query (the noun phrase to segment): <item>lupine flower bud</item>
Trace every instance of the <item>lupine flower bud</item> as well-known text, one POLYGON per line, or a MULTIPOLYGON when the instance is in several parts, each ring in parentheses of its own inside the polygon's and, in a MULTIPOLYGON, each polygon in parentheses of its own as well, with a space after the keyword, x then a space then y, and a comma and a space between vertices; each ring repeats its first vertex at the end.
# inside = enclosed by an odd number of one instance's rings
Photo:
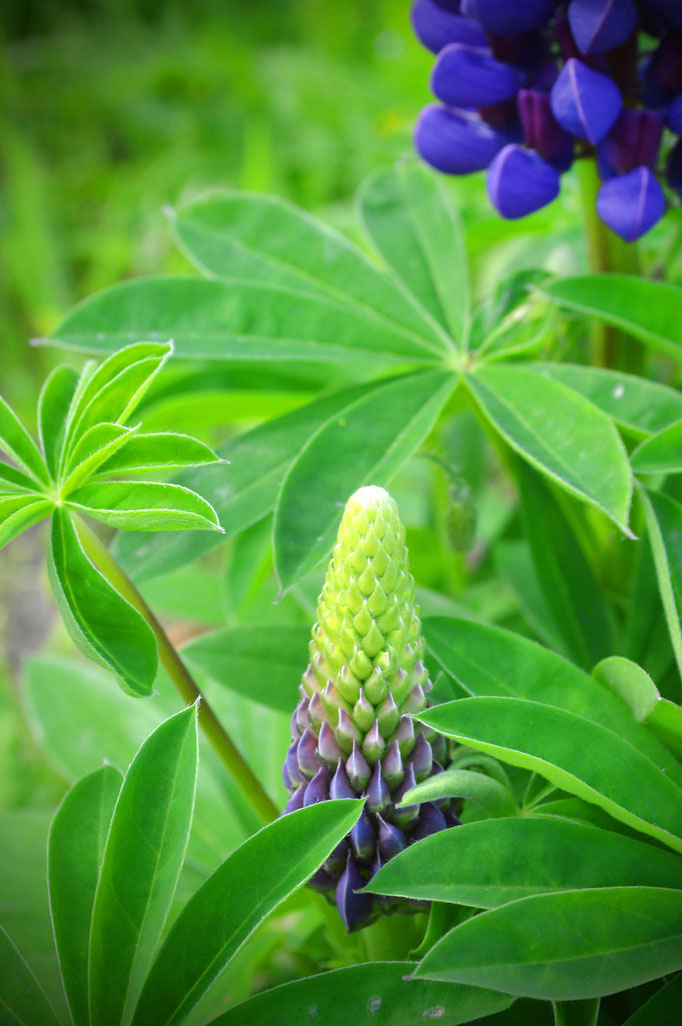
POLYGON ((504 148, 491 163, 487 178, 487 189, 490 200, 501 215, 508 219, 516 219, 539 209, 555 199, 559 192, 560 184, 559 174, 553 167, 536 154, 513 144, 504 148))
POLYGON ((571 0, 568 9, 568 18, 574 39, 582 54, 602 53, 618 46, 626 40, 635 29, 637 22, 637 14, 633 0, 571 0))
MULTIPOLYGON (((394 501, 382 488, 366 487, 353 494, 346 507, 319 601, 309 651, 310 667, 304 672, 303 693, 292 721, 292 739, 282 776, 291 794, 286 811, 332 798, 365 797, 364 810, 345 842, 332 852, 313 884, 335 901, 347 929, 356 929, 388 904, 380 899, 354 893, 366 884, 378 866, 411 843, 415 829, 423 836, 446 823, 433 812, 423 816, 421 806, 397 807, 405 794, 419 780, 442 770, 431 749, 439 737, 441 759, 447 752, 446 740, 414 723, 409 713, 423 709, 431 686, 423 659, 424 647, 402 524, 394 501)), ((391 898, 390 910, 397 906, 391 898)))
POLYGON ((521 89, 518 95, 518 109, 523 131, 525 145, 534 150, 546 161, 561 172, 569 168, 573 159, 573 142, 571 137, 557 122, 552 112, 550 98, 547 92, 521 89))
POLYGON ((664 118, 662 111, 623 110, 612 130, 599 146, 599 168, 603 179, 627 173, 638 167, 643 166, 653 169, 656 164, 661 144, 664 118))
POLYGON ((665 208, 665 197, 661 187, 649 168, 640 167, 627 174, 612 178, 602 184, 597 196, 597 211, 601 220, 617 234, 628 242, 633 242, 650 230, 662 218, 665 208))
POLYGON ((484 169, 506 143, 505 137, 478 118, 433 104, 423 109, 417 121, 414 140, 417 151, 424 160, 438 170, 451 174, 463 174, 484 169))
POLYGON ((621 95, 615 83, 606 75, 592 69, 581 61, 570 59, 563 67, 551 91, 551 106, 557 122, 567 131, 594 144, 599 143, 610 130, 618 117, 622 107, 621 95))
POLYGON ((486 37, 480 24, 472 19, 460 16, 453 10, 446 8, 444 3, 438 3, 433 0, 416 0, 411 9, 411 20, 416 36, 425 47, 436 54, 447 45, 458 42, 476 46, 487 46, 486 37))
POLYGON ((486 48, 457 44, 448 45, 440 52, 431 77, 431 88, 434 95, 448 105, 472 109, 508 100, 515 97, 521 83, 521 75, 516 69, 495 59, 486 48))
POLYGON ((498 36, 517 35, 542 27, 551 17, 557 5, 557 0, 495 0, 463 0, 461 7, 462 13, 477 18, 487 31, 498 36))

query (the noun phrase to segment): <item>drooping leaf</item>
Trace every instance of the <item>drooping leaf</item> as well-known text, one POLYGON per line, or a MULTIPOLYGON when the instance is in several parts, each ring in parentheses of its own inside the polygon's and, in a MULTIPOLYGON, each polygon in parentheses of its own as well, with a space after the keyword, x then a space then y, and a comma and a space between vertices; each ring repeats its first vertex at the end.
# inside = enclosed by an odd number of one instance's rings
POLYGON ((564 308, 576 311, 590 318, 596 318, 623 330, 651 347, 678 358, 682 355, 682 327, 680 321, 680 311, 682 307, 682 289, 674 285, 644 277, 621 274, 592 274, 570 278, 566 278, 538 286, 538 291, 564 308))
POLYGON ((488 696, 514 696, 552 705, 565 709, 607 727, 645 755, 682 787, 682 774, 678 763, 647 729, 634 721, 627 707, 612 694, 573 664, 533 642, 504 629, 446 617, 425 618, 423 625, 429 649, 436 661, 471 695, 488 696))
POLYGON ((682 852, 682 789, 644 755, 607 728, 570 712, 537 702, 508 697, 504 698, 467 698, 437 706, 418 715, 421 721, 460 742, 514 765, 537 772, 557 787, 599 806, 616 819, 682 852))
POLYGON ((48 516, 52 505, 50 501, 35 494, 20 493, 0 497, 0 550, 8 544, 21 533, 48 516))
POLYGON ((680 622, 682 615, 682 506, 669 496, 655 491, 641 489, 639 493, 641 497, 657 576, 659 590, 670 637, 678 667, 682 673, 682 626, 680 622))
POLYGON ((492 364, 479 367, 476 372, 467 376, 467 383, 485 415, 515 450, 534 467, 571 493, 602 510, 625 534, 630 535, 628 519, 632 490, 632 478, 625 448, 611 420, 600 410, 578 393, 530 368, 513 365, 492 364))
POLYGON ((185 359, 277 361, 292 360, 333 363, 366 357, 373 361, 434 363, 444 347, 421 337, 365 307, 360 309, 335 297, 281 284, 274 285, 256 280, 212 280, 190 277, 162 277, 137 280, 114 286, 87 299, 64 317, 51 336, 52 343, 66 348, 93 353, 112 353, 130 338, 173 339, 176 355, 185 359))
POLYGON ((436 801, 441 798, 456 797, 472 800, 482 805, 488 813, 494 816, 514 816, 517 811, 516 804, 510 791, 497 780, 480 772, 449 768, 444 771, 423 781, 406 792, 401 801, 400 805, 436 801))
POLYGON ((57 476, 62 447, 65 438, 71 405, 80 379, 79 374, 69 366, 64 365, 55 368, 46 380, 41 390, 38 402, 38 424, 40 441, 48 470, 54 480, 57 476))
POLYGON ((371 318, 376 318, 405 332, 422 338, 428 345, 444 350, 448 347, 443 335, 396 284, 344 237, 326 225, 278 197, 240 192, 214 194, 181 207, 174 218, 175 234, 186 253, 199 269, 221 278, 255 281, 332 298, 371 318))
POLYGON ((117 675, 122 685, 133 694, 147 695, 151 693, 158 666, 158 654, 155 636, 145 620, 109 583, 86 556, 68 513, 61 507, 53 512, 48 568, 51 586, 68 631, 79 649, 117 675))
POLYGON ((310 631, 307 627, 298 624, 284 625, 260 625, 221 629, 194 639, 182 649, 183 658, 191 668, 208 675, 224 686, 264 705, 290 714, 297 701, 297 687, 306 664, 310 631))
POLYGON ((205 443, 186 435, 168 432, 158 433, 138 434, 127 443, 124 450, 111 455, 98 470, 97 475, 101 477, 135 473, 158 469, 164 471, 211 464, 222 461, 205 443))
POLYGON ((197 772, 197 710, 193 706, 164 721, 143 745, 126 774, 116 806, 107 839, 93 905, 89 952, 89 1001, 91 1020, 101 1026, 119 1026, 133 1006, 156 949, 178 880, 187 845, 194 804, 197 772))
POLYGON ((577 391, 614 420, 617 425, 635 437, 644 438, 659 431, 682 418, 682 393, 662 384, 616 370, 560 363, 534 363, 533 367, 543 374, 577 391))
POLYGON ((126 530, 173 530, 194 529, 222 531, 216 514, 212 506, 195 492, 179 484, 136 481, 99 481, 86 484, 69 494, 66 504, 69 508, 110 526, 126 530))
POLYGON ((476 916, 451 930, 424 958, 415 972, 418 977, 490 987, 518 995, 557 1000, 574 1000, 615 993, 682 968, 682 891, 644 887, 615 887, 530 896, 476 916))
POLYGON ((611 831, 557 817, 517 817, 477 821, 440 832, 410 846, 385 864, 373 878, 367 888, 371 892, 487 908, 493 908, 532 894, 600 887, 639 886, 675 888, 679 886, 682 861, 679 856, 611 831))
POLYGON ((547 604, 551 610, 555 627, 575 661, 587 669, 613 651, 612 626, 603 592, 573 530, 554 496, 541 477, 527 466, 519 465, 519 477, 524 528, 533 558, 537 578, 547 604))
POLYGON ((436 176, 418 164, 402 164, 374 172, 359 190, 358 205, 363 226, 371 241, 386 264, 396 272, 421 305, 461 346, 465 344, 469 320, 469 279, 466 252, 458 219, 443 186, 436 176))
POLYGON ((682 419, 668 426, 639 445, 631 455, 631 464, 634 471, 638 473, 682 473, 682 419))
POLYGON ((89 1026, 87 974, 89 938, 93 904, 102 856, 112 814, 122 781, 120 773, 111 766, 105 766, 81 780, 67 793, 52 822, 48 843, 48 883, 53 927, 64 987, 75 1026, 89 1026))
POLYGON ((5 930, 0 925, 0 1022, 9 1026, 59 1026, 59 1021, 31 970, 5 930))
POLYGON ((625 1021, 624 1026, 662 1026, 667 1022, 674 1022, 679 1011, 682 1000, 682 974, 678 973, 670 979, 632 1015, 625 1021))
POLYGON ((7 403, 0 396, 0 450, 4 451, 32 480, 40 486, 49 485, 49 476, 42 456, 37 446, 7 403))
POLYGON ((594 667, 593 674, 596 680, 608 687, 628 705, 635 720, 646 724, 649 729, 678 756, 682 753, 682 707, 662 697, 648 673, 637 664, 623 657, 613 656, 604 660, 594 667))
POLYGON ((212 1022, 209 1026, 262 1026, 266 1023, 290 1026, 319 1022, 321 1026, 397 1026, 421 1026, 426 1021, 441 1019, 450 1026, 472 1021, 509 1007, 511 998, 485 989, 438 984, 425 981, 409 981, 405 978, 416 968, 413 962, 373 962, 337 969, 281 985, 258 995, 232 1008, 212 1022))
POLYGON ((264 917, 311 876, 359 818, 363 803, 353 800, 321 802, 285 816, 259 831, 231 855, 188 902, 171 928, 150 971, 132 1020, 133 1026, 171 1026, 178 1025, 264 917))
POLYGON ((82 485, 114 453, 128 442, 139 427, 128 428, 121 425, 104 422, 89 428, 79 439, 75 445, 64 471, 61 492, 65 497, 82 485))
POLYGON ((241 435, 221 448, 219 454, 230 463, 184 473, 177 479, 180 483, 202 494, 214 507, 226 532, 223 537, 211 532, 198 532, 170 534, 124 534, 115 539, 114 553, 127 571, 137 580, 146 580, 181 566, 260 520, 273 509, 285 472, 296 455, 323 422, 372 389, 366 386, 345 389, 319 399, 302 408, 270 421, 241 435))
POLYGON ((443 370, 433 370, 397 378, 380 384, 372 391, 332 417, 314 435, 290 468, 283 482, 275 515, 274 532, 275 564, 282 589, 287 589, 321 560, 331 548, 343 505, 357 488, 366 484, 385 485, 428 434, 456 383, 455 375, 443 370))

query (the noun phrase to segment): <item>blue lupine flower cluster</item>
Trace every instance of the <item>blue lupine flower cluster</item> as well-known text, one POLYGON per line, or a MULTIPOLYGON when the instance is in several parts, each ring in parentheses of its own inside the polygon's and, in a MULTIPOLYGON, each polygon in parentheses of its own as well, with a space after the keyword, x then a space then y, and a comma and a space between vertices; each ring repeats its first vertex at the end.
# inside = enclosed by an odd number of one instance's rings
POLYGON ((430 84, 437 101, 422 110, 416 126, 415 145, 423 160, 442 172, 457 175, 486 169, 489 199, 504 218, 519 218, 545 206, 559 194, 561 176, 577 157, 596 158, 602 183, 595 203, 600 219, 626 241, 634 241, 651 229, 664 214, 666 198, 659 178, 665 177, 671 189, 682 197, 682 138, 672 141, 664 168, 659 167, 665 126, 677 137, 682 136, 682 0, 420 0, 412 6, 412 24, 421 43, 437 55, 430 84))

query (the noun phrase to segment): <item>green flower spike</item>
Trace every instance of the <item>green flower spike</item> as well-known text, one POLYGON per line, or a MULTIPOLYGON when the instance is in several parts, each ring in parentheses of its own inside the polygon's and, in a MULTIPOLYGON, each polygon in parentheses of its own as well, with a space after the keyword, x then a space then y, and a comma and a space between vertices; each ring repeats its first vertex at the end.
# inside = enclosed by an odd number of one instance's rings
POLYGON ((292 741, 282 770, 290 796, 286 812, 327 799, 363 796, 367 799, 362 816, 347 838, 338 846, 310 883, 334 899, 347 930, 357 929, 381 910, 410 910, 415 905, 355 892, 366 884, 385 861, 415 841, 458 822, 448 801, 397 808, 404 794, 417 783, 442 770, 447 753, 446 739, 414 723, 410 715, 424 709, 431 686, 423 660, 424 646, 403 528, 395 501, 382 487, 369 486, 359 489, 347 502, 319 601, 309 649, 310 662, 302 677, 301 698, 292 717, 292 741))

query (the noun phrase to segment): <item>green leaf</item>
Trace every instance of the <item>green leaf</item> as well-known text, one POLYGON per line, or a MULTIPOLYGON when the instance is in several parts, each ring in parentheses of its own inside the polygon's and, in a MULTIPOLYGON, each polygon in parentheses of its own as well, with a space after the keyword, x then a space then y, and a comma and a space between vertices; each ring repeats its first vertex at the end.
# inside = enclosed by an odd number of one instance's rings
POLYGON ((165 432, 140 435, 130 438, 124 449, 110 456, 104 464, 98 469, 97 476, 101 477, 135 473, 153 470, 173 470, 222 462, 209 446, 198 440, 183 434, 165 432))
POLYGON ((615 993, 682 968, 682 891, 644 887, 615 887, 530 896, 476 916, 454 928, 426 955, 415 972, 418 977, 490 987, 518 995, 558 1000, 573 1000, 615 993))
POLYGON ((49 485, 49 475, 41 454, 35 443, 6 402, 0 396, 0 450, 4 451, 32 480, 40 486, 49 485))
POLYGON ((283 482, 275 516, 274 531, 275 564, 281 586, 285 591, 319 562, 331 548, 345 502, 356 489, 365 484, 385 485, 428 434, 456 384, 455 376, 447 371, 433 370, 405 376, 382 383, 323 424, 292 465, 283 482))
POLYGON ((111 766, 105 766, 78 782, 65 796, 52 822, 48 843, 48 885, 55 940, 64 987, 75 1026, 89 1026, 87 975, 89 938, 93 904, 104 846, 111 818, 122 780, 120 773, 111 766))
POLYGON ((614 649, 609 611, 602 590, 570 525, 553 494, 539 475, 526 466, 519 465, 519 476, 524 532, 530 546, 537 577, 547 604, 551 610, 555 628, 563 639, 567 650, 578 664, 588 669, 614 649))
POLYGON ((12 494, 5 497, 0 496, 0 550, 8 544, 21 533, 48 516, 53 504, 48 500, 34 494, 24 494, 16 495, 12 494))
POLYGON ((461 345, 465 344, 469 321, 469 288, 467 259, 460 224, 446 192, 437 176, 416 164, 401 164, 374 172, 359 190, 358 204, 361 220, 367 235, 388 267, 394 270, 423 308, 461 345))
POLYGON ((158 667, 157 645, 153 632, 144 619, 108 582, 86 556, 68 513, 58 507, 53 514, 48 568, 52 589, 68 630, 74 642, 82 652, 116 674, 122 684, 131 694, 150 695, 158 667))
POLYGON ((670 425, 638 446, 631 455, 631 464, 634 471, 638 473, 682 473, 682 419, 670 425))
POLYGON ((666 1023, 673 1023, 678 1015, 682 999, 682 974, 677 974, 669 980, 632 1015, 625 1021, 624 1026, 662 1026, 666 1023))
POLYGON ((420 783, 406 792, 399 805, 407 805, 416 803, 436 801, 442 798, 457 797, 472 800, 482 805, 485 810, 493 816, 513 816, 518 812, 512 793, 498 781, 482 773, 461 769, 448 769, 420 783))
POLYGON ((528 544, 524 540, 506 539, 497 544, 494 551, 495 561, 499 575, 512 591, 521 613, 528 625, 541 641, 550 647, 565 654, 565 644, 558 632, 550 607, 540 586, 528 544))
POLYGON ((418 719, 439 732, 511 764, 537 772, 556 786, 600 807, 616 819, 682 852, 682 790, 645 756, 608 729, 573 713, 537 702, 514 698, 467 698, 437 706, 419 715, 418 719))
POLYGON ((372 962, 367 964, 349 966, 280 985, 230 1009, 212 1022, 209 1026, 262 1026, 267 1023, 280 1026, 314 1026, 317 1021, 323 1026, 420 1026, 426 1021, 442 1019, 449 1026, 472 1021, 509 1007, 512 999, 489 990, 406 980, 416 965, 410 962, 372 962))
POLYGON ((644 754, 682 787, 682 775, 678 763, 647 729, 634 721, 627 707, 612 694, 573 664, 533 642, 504 629, 446 617, 425 618, 423 626, 429 648, 435 659, 469 694, 481 696, 514 696, 552 705, 565 709, 607 727, 644 754))
POLYGON ((635 720, 644 723, 678 756, 682 753, 682 708, 662 697, 648 673, 637 664, 623 657, 614 656, 604 660, 593 669, 594 678, 617 694, 629 707, 635 720))
POLYGON ((66 434, 70 408, 81 376, 70 367, 63 365, 54 369, 46 380, 41 390, 38 402, 38 424, 40 441, 48 470, 52 478, 56 480, 62 448, 66 434))
POLYGON ((539 372, 577 391, 605 413, 623 429, 636 437, 643 438, 661 430, 682 417, 682 394, 674 389, 659 383, 614 370, 559 363, 535 363, 530 365, 539 372))
POLYGON ((205 991, 266 915, 309 878, 357 821, 362 808, 361 801, 342 800, 321 802, 284 816, 258 832, 233 853, 188 902, 169 931, 149 974, 132 1021, 134 1026, 168 1026, 180 1023, 205 991))
POLYGON ((195 529, 222 531, 213 507, 195 492, 178 484, 130 481, 112 482, 87 483, 69 495, 65 504, 70 508, 112 527, 147 531, 195 529))
POLYGON ((0 925, 0 1020, 4 1026, 53 1026, 59 1026, 59 1022, 44 993, 26 962, 4 929, 0 925))
POLYGON ((217 630, 193 640, 182 648, 183 659, 192 669, 208 675, 222 685, 266 706, 290 714, 297 701, 297 686, 306 663, 310 629, 299 624, 283 625, 243 625, 237 628, 217 630))
POLYGON ((36 482, 21 471, 10 464, 0 460, 0 490, 4 493, 10 493, 28 491, 34 492, 36 488, 36 482))
POLYGON ((86 299, 62 320, 51 336, 53 343, 71 349, 94 353, 112 352, 130 338, 173 338, 176 356, 189 359, 224 360, 343 362, 360 357, 391 362, 435 363, 444 346, 423 339, 367 309, 358 309, 334 297, 291 287, 246 280, 223 281, 189 277, 160 277, 132 281, 115 286, 86 299))
POLYGON ((345 304, 361 315, 422 339, 426 345, 445 351, 447 342, 442 333, 410 300, 408 296, 343 236, 298 208, 277 197, 239 192, 212 194, 180 208, 175 217, 174 225, 176 237, 191 260, 204 273, 230 280, 231 287, 236 287, 235 279, 252 281, 313 294, 345 304))
POLYGON ((239 436, 222 447, 218 453, 230 463, 185 473, 179 477, 180 483, 204 495, 216 510, 226 532, 223 538, 215 533, 137 534, 120 535, 115 541, 114 553, 125 569, 137 580, 145 580, 176 569, 260 520, 273 509, 285 473, 296 455, 323 422, 372 389, 367 386, 344 389, 319 399, 302 408, 270 421, 239 436))
POLYGON ((659 591, 655 565, 649 536, 645 533, 638 543, 635 556, 626 616, 624 655, 640 664, 656 679, 663 677, 674 662, 674 654, 668 631, 659 591))
POLYGON ((678 668, 682 673, 682 627, 680 620, 682 613, 682 506, 669 496, 653 491, 641 489, 639 493, 641 497, 657 576, 659 591, 678 668))
POLYGON ((558 280, 536 288, 540 293, 564 308, 579 312, 590 318, 597 318, 624 331, 653 348, 678 358, 682 355, 682 327, 680 315, 682 308, 682 289, 674 285, 639 276, 620 274, 593 274, 558 280))
POLYGON ((626 535, 631 536, 627 523, 632 491, 632 479, 626 451, 616 429, 609 418, 581 395, 528 367, 496 364, 480 367, 465 380, 485 415, 514 449, 535 468, 547 475, 572 494, 602 510, 626 535))
POLYGON ((61 493, 64 497, 85 483, 110 456, 127 443, 137 430, 139 426, 131 428, 104 422, 89 428, 78 440, 64 469, 61 493))
POLYGON ((533 894, 601 887, 638 886, 676 888, 681 881, 682 860, 676 855, 614 832, 556 817, 518 817, 481 820, 439 832, 409 847, 384 865, 365 888, 370 892, 486 908, 494 908, 533 894))
POLYGON ((196 706, 175 715, 160 725, 143 745, 126 774, 116 806, 108 835, 94 901, 89 953, 89 998, 91 1020, 101 1026, 118 1026, 132 1009, 160 938, 175 890, 186 850, 195 798, 198 750, 196 706))

